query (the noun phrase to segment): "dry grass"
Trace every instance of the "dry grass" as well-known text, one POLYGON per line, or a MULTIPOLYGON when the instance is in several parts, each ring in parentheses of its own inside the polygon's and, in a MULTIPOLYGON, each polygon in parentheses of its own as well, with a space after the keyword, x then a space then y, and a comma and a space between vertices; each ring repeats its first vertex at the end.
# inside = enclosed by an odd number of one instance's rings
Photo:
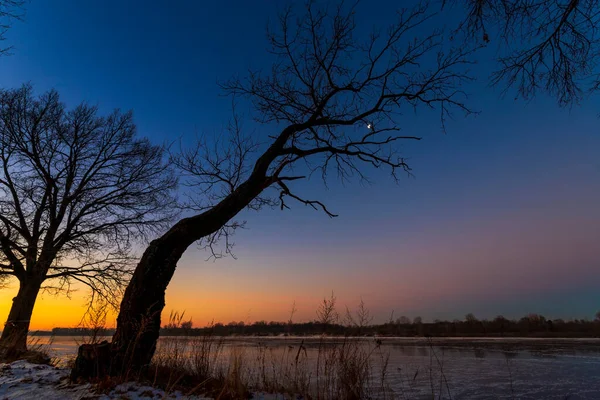
MULTIPOLYGON (((134 380, 160 388, 169 393, 178 391, 186 395, 202 395, 222 400, 251 398, 251 392, 277 393, 281 399, 295 399, 300 398, 312 400, 411 399, 424 394, 423 390, 429 391, 431 399, 451 397, 451 391, 444 372, 444 354, 436 351, 431 341, 429 348, 430 365, 415 371, 393 371, 393 379, 389 370, 389 354, 380 340, 350 337, 329 337, 325 334, 328 324, 338 323, 339 315, 335 308, 336 299, 333 295, 324 300, 316 314, 325 332, 317 338, 295 341, 288 345, 267 340, 253 345, 248 342, 225 339, 214 334, 214 329, 205 330, 204 336, 185 336, 185 329, 192 327, 191 321, 186 321, 183 313, 172 312, 165 326, 169 328, 184 329, 183 336, 162 336, 151 365, 140 375, 132 376, 125 371, 124 376, 96 381, 97 392, 106 393, 121 383, 134 380)), ((346 310, 345 323, 355 331, 357 327, 367 326, 370 316, 362 301, 355 317, 346 310)), ((104 318, 91 316, 87 326, 93 328, 91 332, 99 332, 104 318)), ((82 341, 89 343, 97 343, 97 335, 82 341)), ((294 311, 293 306, 290 318, 290 325, 294 311)))
MULTIPOLYGON (((381 342, 377 340, 368 341, 350 337, 332 340, 323 334, 317 342, 309 345, 303 341, 299 344, 287 346, 259 343, 254 347, 225 341, 210 330, 204 337, 162 337, 150 371, 149 378, 153 384, 169 391, 179 390, 188 394, 205 394, 220 399, 236 399, 249 398, 250 391, 278 393, 291 399, 300 396, 305 399, 326 400, 346 399, 350 400, 367 399, 392 399, 396 398, 388 383, 388 355, 381 347, 381 342)), ((335 310, 335 298, 332 294, 331 299, 325 299, 317 313, 325 325, 336 321, 339 315, 335 310)), ((179 327, 184 323, 183 314, 171 313, 167 327, 179 327)))
MULTIPOLYGON (((155 356, 146 376, 154 386, 160 387, 169 393, 178 390, 188 395, 197 394, 204 394, 220 399, 234 399, 249 398, 250 394, 248 389, 247 360, 244 354, 239 348, 229 352, 229 360, 224 360, 224 343, 222 338, 214 336, 213 331, 209 330, 206 335, 197 337, 180 336, 176 337, 163 337, 159 343, 155 356)), ((172 312, 167 326, 178 327, 184 323, 182 314, 172 312)))
POLYGON ((395 399, 387 381, 387 355, 375 341, 367 343, 363 340, 349 338, 332 342, 325 338, 315 347, 307 349, 305 344, 290 346, 277 345, 270 347, 262 343, 253 348, 245 344, 239 345, 223 342, 222 338, 207 336, 202 338, 172 337, 163 338, 148 377, 153 385, 171 392, 177 390, 187 394, 202 394, 221 399, 237 399, 248 398, 251 391, 285 394, 290 399, 299 396, 306 399, 326 400, 343 399, 395 399))
MULTIPOLYGON (((388 356, 377 340, 367 341, 350 337, 332 340, 324 334, 315 342, 308 344, 304 342, 290 346, 258 344, 254 347, 229 341, 215 335, 210 328, 204 336, 169 336, 161 338, 151 365, 142 375, 108 379, 96 382, 98 392, 105 392, 124 382, 132 379, 164 389, 168 393, 179 391, 188 395, 200 394, 222 400, 251 398, 251 391, 258 392, 277 393, 287 398, 294 399, 300 396, 305 399, 323 400, 392 399, 396 398, 389 385, 387 372, 388 356)), ((339 315, 335 309, 335 298, 332 293, 331 299, 325 299, 317 313, 324 326, 337 321, 339 315)), ((172 312, 166 326, 172 328, 191 327, 191 321, 184 320, 184 313, 172 312)), ((87 326, 92 328, 92 332, 100 332, 105 318, 101 315, 90 315, 87 326)), ((90 338, 81 339, 85 343, 97 343, 97 334, 90 338)), ((105 314, 105 310, 99 309, 99 314, 105 314)), ((361 311, 365 313, 364 303, 361 311)))
MULTIPOLYGON (((258 392, 276 393, 291 399, 300 396, 305 399, 325 400, 344 399, 352 400, 373 398, 382 399, 395 399, 387 380, 387 365, 388 355, 382 349, 378 340, 368 341, 352 338, 332 340, 324 335, 311 344, 301 343, 287 346, 279 345, 270 346, 266 343, 258 343, 255 347, 226 340, 215 335, 210 328, 205 335, 192 337, 186 336, 161 337, 152 364, 145 375, 137 378, 169 392, 180 391, 186 395, 201 394, 224 400, 250 398, 251 391, 258 392)), ((327 323, 335 322, 338 317, 335 307, 335 299, 333 295, 330 299, 326 299, 316 314, 327 323)), ((184 313, 173 312, 165 326, 172 328, 191 327, 191 321, 184 321, 184 313)))
POLYGON ((53 340, 52 336, 47 343, 43 343, 40 337, 33 336, 28 336, 27 343, 27 350, 15 353, 2 353, 2 362, 6 362, 9 363, 18 360, 24 360, 36 364, 42 364, 55 366, 58 360, 50 355, 50 349, 53 340))
POLYGON ((51 336, 49 340, 44 344, 39 337, 32 336, 34 337, 28 337, 27 351, 24 357, 22 358, 30 362, 38 364, 56 365, 57 359, 50 355, 50 349, 52 345, 54 338, 51 336))

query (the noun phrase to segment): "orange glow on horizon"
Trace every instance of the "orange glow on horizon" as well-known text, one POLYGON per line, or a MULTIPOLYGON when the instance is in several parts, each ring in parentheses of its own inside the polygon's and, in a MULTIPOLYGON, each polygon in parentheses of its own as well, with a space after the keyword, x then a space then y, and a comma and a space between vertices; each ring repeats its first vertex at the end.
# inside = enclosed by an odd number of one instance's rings
MULTIPOLYGON (((594 244, 599 232, 597 220, 586 215, 564 216, 549 221, 542 212, 500 214, 496 218, 446 221, 444 226, 433 220, 436 229, 426 227, 406 238, 392 231, 385 240, 374 243, 357 244, 352 249, 340 247, 311 252, 300 248, 290 248, 277 252, 258 250, 249 245, 243 251, 240 260, 224 259, 214 263, 206 263, 198 250, 190 249, 183 257, 166 293, 166 306, 162 316, 162 325, 166 323, 172 310, 185 313, 185 319, 191 318, 195 327, 202 327, 214 322, 288 321, 294 300, 297 311, 292 320, 299 322, 314 320, 319 304, 334 291, 338 300, 337 311, 343 315, 347 305, 351 310, 363 299, 377 323, 385 322, 393 312, 394 317, 420 315, 425 319, 462 317, 471 305, 482 303, 489 305, 488 319, 498 313, 506 313, 505 305, 523 295, 522 313, 538 311, 529 309, 528 296, 548 296, 548 304, 565 302, 561 290, 571 291, 597 280, 597 252, 594 244)), ((55 327, 74 327, 79 325, 86 310, 87 289, 79 286, 70 299, 63 295, 40 294, 35 306, 30 330, 49 330, 55 327)), ((0 290, 0 324, 5 323, 17 289, 17 282, 13 281, 9 287, 0 290)), ((107 327, 114 327, 117 316, 113 313, 107 317, 107 327)), ((573 317, 581 314, 570 312, 559 317, 573 317)))
MULTIPOLYGON (((274 294, 244 293, 234 297, 225 292, 218 296, 213 292, 204 293, 202 297, 190 298, 190 293, 173 290, 176 294, 171 295, 167 292, 166 306, 162 314, 162 325, 168 323, 170 312, 175 311, 185 313, 184 320, 192 319, 194 327, 201 327, 216 323, 243 322, 247 324, 262 320, 271 321, 289 321, 293 301, 283 296, 274 294)), ((73 292, 69 298, 62 294, 57 295, 46 293, 40 293, 36 302, 30 326, 30 331, 49 331, 57 327, 76 327, 81 326, 82 319, 87 309, 87 293, 84 287, 73 292)), ((293 317, 293 321, 300 322, 314 320, 316 316, 315 311, 321 299, 306 297, 295 300, 297 310, 293 317)), ((12 303, 12 298, 17 294, 18 287, 16 283, 0 290, 0 317, 2 325, 7 319, 12 303)), ((117 313, 111 310, 106 319, 106 328, 115 328, 117 313)), ((340 302, 340 312, 345 306, 340 302)))

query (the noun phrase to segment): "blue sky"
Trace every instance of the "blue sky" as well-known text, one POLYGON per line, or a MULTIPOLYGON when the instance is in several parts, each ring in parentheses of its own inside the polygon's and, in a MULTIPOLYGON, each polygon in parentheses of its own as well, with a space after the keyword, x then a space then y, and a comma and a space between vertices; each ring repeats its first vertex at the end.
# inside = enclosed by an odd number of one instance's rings
MULTIPOLYGON (((367 186, 354 182, 342 186, 334 182, 327 189, 317 180, 303 186, 304 193, 324 199, 339 218, 333 219, 298 204, 289 211, 269 210, 243 213, 249 228, 236 235, 237 258, 205 263, 206 254, 194 248, 187 252, 168 291, 167 308, 185 307, 198 320, 285 319, 291 302, 297 300, 301 318, 310 319, 320 298, 334 290, 342 303, 357 304, 361 295, 380 320, 392 312, 428 318, 456 318, 472 311, 483 317, 539 312, 558 318, 592 316, 600 307, 600 294, 594 284, 600 280, 600 160, 599 103, 596 96, 571 109, 558 108, 554 99, 541 95, 529 102, 514 100, 512 92, 502 97, 499 88, 489 88, 486 78, 493 66, 491 49, 480 54, 477 83, 467 86, 471 103, 481 114, 467 118, 458 113, 443 134, 436 115, 426 112, 405 115, 404 132, 424 137, 421 142, 405 144, 402 149, 414 170, 414 177, 403 177, 397 186, 380 171, 370 175, 375 185, 367 186)), ((68 106, 83 101, 98 104, 102 110, 133 109, 140 134, 160 143, 217 131, 231 115, 230 99, 223 97, 217 83, 237 74, 243 76, 248 69, 269 66, 264 29, 282 3, 271 1, 198 2, 33 0, 27 4, 27 15, 8 32, 8 43, 14 45, 13 56, 0 58, 0 85, 8 88, 31 82, 39 92, 55 87, 68 106)), ((360 5, 360 33, 388 19, 399 2, 379 1, 360 5)), ((247 123, 263 135, 277 128, 247 123)))

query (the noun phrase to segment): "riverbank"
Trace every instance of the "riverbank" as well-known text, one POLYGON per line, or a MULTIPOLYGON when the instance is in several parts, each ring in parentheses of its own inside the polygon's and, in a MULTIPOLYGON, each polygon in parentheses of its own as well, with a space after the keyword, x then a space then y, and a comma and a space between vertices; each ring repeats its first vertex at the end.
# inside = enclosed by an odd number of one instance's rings
MULTIPOLYGON (((112 400, 167 399, 212 400, 212 398, 196 395, 185 394, 180 391, 169 392, 135 382, 128 382, 117 385, 105 393, 100 393, 98 387, 88 383, 84 384, 70 384, 68 377, 71 370, 64 368, 60 368, 49 365, 35 364, 22 360, 11 363, 0 363, 0 399, 21 400, 43 399, 48 400, 112 400)), ((286 398, 278 395, 259 393, 253 393, 253 399, 260 400, 282 400, 286 398)))
POLYGON ((104 394, 97 394, 92 384, 70 384, 68 380, 70 370, 46 365, 35 364, 22 360, 7 364, 0 364, 0 398, 13 400, 40 399, 51 400, 92 399, 105 400, 121 398, 125 399, 158 398, 168 398, 163 391, 140 385, 136 383, 126 383, 118 386, 104 394))

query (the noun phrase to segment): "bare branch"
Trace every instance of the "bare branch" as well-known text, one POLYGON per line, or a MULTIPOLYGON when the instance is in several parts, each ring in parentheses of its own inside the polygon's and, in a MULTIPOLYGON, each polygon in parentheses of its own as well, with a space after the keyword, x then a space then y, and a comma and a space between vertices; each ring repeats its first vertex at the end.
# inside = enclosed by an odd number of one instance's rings
POLYGON ((455 0, 454 4, 465 5, 468 16, 458 29, 467 32, 468 38, 490 42, 494 33, 500 40, 498 58, 500 66, 492 77, 492 84, 506 84, 506 89, 515 87, 518 96, 528 99, 532 97, 540 90, 556 97, 561 106, 577 104, 588 89, 594 91, 600 88, 597 67, 600 60, 600 41, 598 28, 600 24, 600 3, 596 0, 455 0))
POLYGON ((285 208, 289 209, 284 200, 285 196, 292 198, 306 205, 311 207, 316 210, 320 209, 324 211, 329 217, 336 217, 337 215, 330 212, 327 208, 322 202, 314 200, 307 200, 303 199, 296 195, 292 193, 287 185, 282 181, 280 180, 277 182, 282 189, 279 196, 280 202, 280 206, 282 210, 285 208))
POLYGON ((319 173, 326 185, 332 171, 343 182, 354 177, 368 183, 367 169, 386 168, 395 181, 399 170, 410 175, 411 169, 399 150, 399 142, 421 139, 401 131, 398 120, 404 108, 434 110, 439 113, 442 130, 453 111, 473 112, 465 103, 466 93, 460 88, 472 79, 468 70, 472 63, 471 56, 478 46, 447 49, 448 43, 442 31, 433 28, 428 36, 422 33, 436 15, 424 4, 398 12, 398 20, 383 33, 377 31, 364 41, 357 40, 354 4, 348 7, 342 3, 336 8, 318 8, 315 2, 308 1, 302 15, 296 15, 294 7, 286 8, 279 18, 279 25, 268 29, 269 51, 277 58, 268 74, 251 71, 246 79, 235 78, 221 84, 226 93, 250 100, 256 112, 254 117, 261 125, 272 123, 282 127, 278 135, 270 135, 271 142, 266 149, 247 135, 242 134, 238 115, 225 131, 226 142, 218 141, 214 146, 205 140, 173 157, 173 162, 186 174, 186 185, 194 189, 188 195, 192 206, 198 211, 209 212, 212 208, 246 196, 247 185, 251 185, 254 194, 247 206, 256 209, 266 206, 277 206, 281 209, 289 208, 286 198, 325 212, 330 217, 336 216, 323 202, 306 198, 296 193, 290 185, 319 173), (278 189, 278 194, 271 194, 270 187, 278 189))

